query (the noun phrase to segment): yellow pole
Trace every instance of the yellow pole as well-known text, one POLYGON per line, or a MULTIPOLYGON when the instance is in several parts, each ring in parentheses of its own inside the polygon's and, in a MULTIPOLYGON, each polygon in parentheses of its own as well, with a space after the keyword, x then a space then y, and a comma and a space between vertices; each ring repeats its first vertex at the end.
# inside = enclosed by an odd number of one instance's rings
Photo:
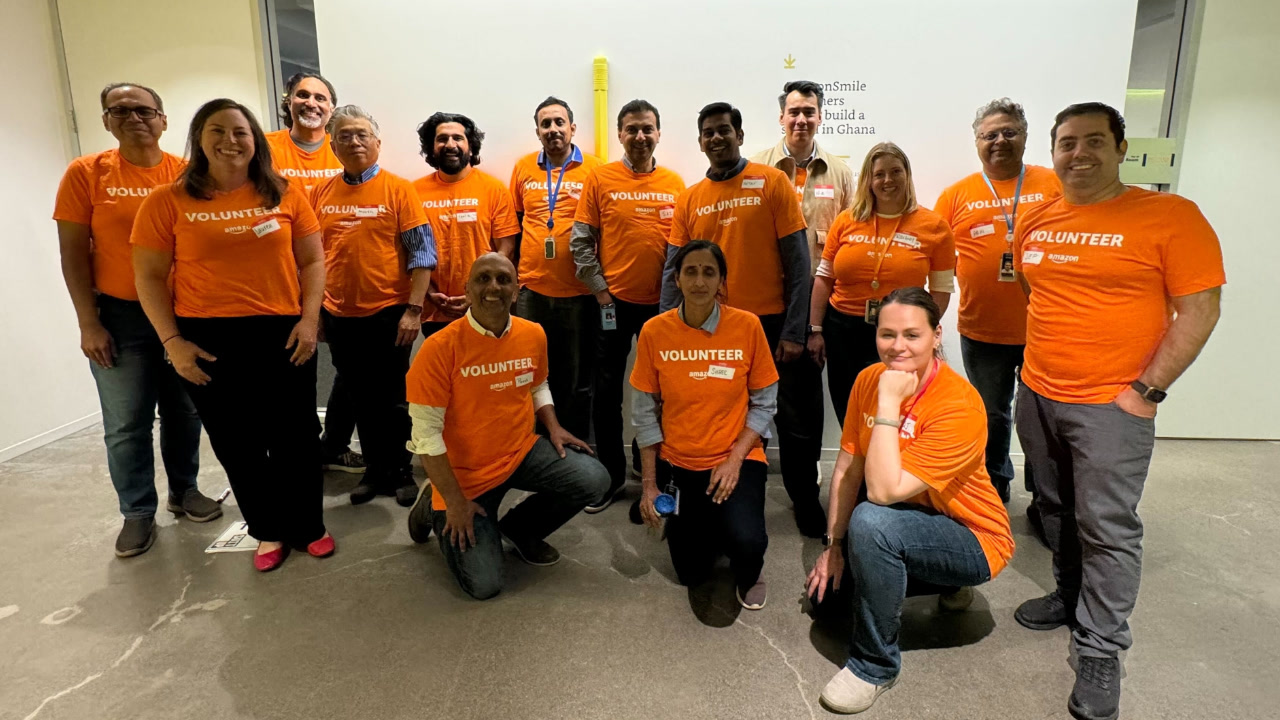
POLYGON ((603 162, 608 162, 608 131, 609 127, 608 118, 608 60, 603 56, 597 56, 593 62, 593 90, 595 115, 595 155, 603 162))

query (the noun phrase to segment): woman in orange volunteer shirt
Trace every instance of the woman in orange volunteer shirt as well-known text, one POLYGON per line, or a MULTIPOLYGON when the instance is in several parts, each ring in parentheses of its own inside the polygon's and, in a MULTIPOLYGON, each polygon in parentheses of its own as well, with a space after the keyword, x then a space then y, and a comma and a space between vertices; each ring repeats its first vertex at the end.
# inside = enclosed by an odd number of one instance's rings
POLYGON ((898 641, 901 607, 905 596, 942 592, 939 605, 946 610, 964 610, 972 600, 971 586, 991 580, 1005 567, 1014 550, 1008 516, 985 470, 986 417, 979 393, 941 359, 941 310, 929 293, 915 286, 892 291, 880 307, 875 343, 882 362, 861 371, 852 391, 833 477, 825 549, 808 577, 808 592, 821 603, 829 585, 838 590, 848 562, 846 588, 853 596, 854 627, 850 658, 824 690, 821 698, 829 709, 844 713, 862 712, 897 681, 900 668, 898 641), (857 500, 865 480, 867 500, 857 500))
POLYGON ((172 182, 182 172, 183 160, 161 150, 158 140, 168 125, 159 94, 147 87, 115 82, 101 92, 102 124, 119 142, 118 148, 76 159, 67 170, 58 189, 54 218, 57 222, 63 275, 79 322, 82 351, 89 360, 102 408, 108 467, 124 521, 115 546, 116 556, 129 557, 148 551, 155 538, 154 516, 157 509, 152 431, 158 405, 162 428, 160 446, 168 483, 168 509, 200 523, 221 517, 221 506, 197 490, 201 422, 177 375, 164 361, 164 351, 137 298, 129 242, 134 218, 144 198, 154 187, 172 182))
POLYGON ((840 213, 829 229, 811 295, 809 351, 819 365, 829 359, 828 388, 837 417, 843 418, 853 381, 863 369, 879 361, 875 339, 875 313, 883 297, 894 289, 925 285, 943 314, 954 287, 956 260, 953 235, 942 217, 918 205, 908 157, 894 143, 879 143, 865 157, 858 180, 853 207, 840 213))
POLYGON ((158 188, 143 203, 132 230, 133 259, 140 300, 176 371, 183 379, 235 494, 251 535, 261 542, 253 562, 261 572, 280 566, 291 547, 305 548, 317 558, 334 553, 334 539, 326 532, 322 517, 322 478, 314 426, 316 371, 314 357, 325 271, 319 224, 305 197, 272 169, 270 153, 259 124, 248 109, 230 99, 206 102, 193 116, 188 139, 189 164, 176 183, 158 188))
POLYGON ((761 573, 768 541, 763 513, 767 465, 761 441, 776 410, 778 376, 760 320, 753 314, 717 302, 725 287, 727 264, 719 245, 696 239, 677 250, 672 261, 682 301, 678 307, 647 321, 640 332, 631 383, 636 390, 632 410, 641 456, 643 493, 639 509, 645 523, 657 528, 661 521, 655 503, 661 491, 676 498, 675 512, 668 517, 666 533, 673 564, 681 584, 692 586, 706 581, 720 547, 729 557, 739 603, 751 611, 764 607, 767 587, 761 573))

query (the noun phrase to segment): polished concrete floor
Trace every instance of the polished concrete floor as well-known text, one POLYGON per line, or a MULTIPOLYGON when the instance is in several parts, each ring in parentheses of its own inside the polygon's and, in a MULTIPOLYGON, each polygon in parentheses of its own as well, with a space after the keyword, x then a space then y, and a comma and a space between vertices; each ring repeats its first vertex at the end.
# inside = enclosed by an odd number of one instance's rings
MULTIPOLYGON (((676 585, 665 548, 654 535, 627 522, 625 504, 575 519, 551 538, 566 558, 553 568, 531 568, 511 558, 508 590, 490 602, 471 601, 452 584, 436 545, 413 545, 405 528, 405 512, 386 497, 359 508, 348 505, 351 476, 329 476, 326 521, 340 543, 337 555, 323 561, 295 554, 276 573, 257 575, 247 553, 209 555, 202 552, 227 521, 198 525, 162 513, 156 546, 144 556, 120 561, 110 551, 119 523, 97 427, 0 465, 0 541, 7 549, 0 571, 0 719, 288 718, 808 718, 825 716, 817 695, 844 657, 840 623, 816 625, 800 608, 802 576, 821 548, 795 532, 780 483, 769 492, 768 606, 760 612, 740 611, 730 592, 691 593, 676 585)), ((1122 718, 1280 718, 1280 448, 1276 443, 1160 441, 1142 509, 1147 528, 1144 583, 1132 624, 1137 645, 1127 654, 1122 718)), ((1010 506, 1019 547, 1011 566, 962 615, 938 615, 932 597, 908 600, 902 634, 904 669, 900 682, 865 716, 872 718, 1067 718, 1066 699, 1072 683, 1066 630, 1038 634, 1016 625, 1011 614, 1018 603, 1050 587, 1049 555, 1028 536, 1021 493, 1010 506)), ((206 448, 201 484, 211 495, 225 487, 225 476, 206 448)))

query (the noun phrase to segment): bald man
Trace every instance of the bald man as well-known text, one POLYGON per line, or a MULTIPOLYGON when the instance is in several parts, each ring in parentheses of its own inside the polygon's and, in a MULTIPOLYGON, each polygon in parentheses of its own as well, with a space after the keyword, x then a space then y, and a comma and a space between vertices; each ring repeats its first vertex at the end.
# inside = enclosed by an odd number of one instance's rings
POLYGON ((442 553, 463 591, 477 599, 489 599, 502 591, 504 562, 502 540, 506 539, 526 563, 543 567, 557 563, 561 554, 544 539, 608 490, 609 475, 584 442, 560 426, 547 384, 547 340, 540 325, 509 314, 516 287, 516 269, 505 256, 490 252, 473 262, 466 287, 470 310, 424 342, 406 378, 413 428, 408 448, 421 458, 431 482, 423 488, 409 516, 409 532, 415 542, 425 542, 433 529, 438 536, 442 553), (498 509, 507 491, 515 489, 534 493, 498 520, 498 509), (535 417, 548 431, 546 438, 534 433, 535 417))

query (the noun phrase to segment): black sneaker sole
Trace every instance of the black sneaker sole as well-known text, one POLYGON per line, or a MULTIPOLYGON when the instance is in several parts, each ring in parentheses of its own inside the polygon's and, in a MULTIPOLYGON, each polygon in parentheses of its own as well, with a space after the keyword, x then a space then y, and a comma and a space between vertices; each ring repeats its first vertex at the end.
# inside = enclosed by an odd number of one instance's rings
POLYGON ((589 505, 584 508, 583 512, 590 514, 595 514, 603 511, 609 507, 623 492, 625 488, 624 484, 610 489, 605 495, 603 500, 597 505, 589 505))
POLYGON ((519 558, 527 564, 538 567, 549 567, 559 563, 562 557, 558 552, 553 560, 544 562, 535 561, 526 556, 519 545, 503 534, 502 537, 505 541, 511 544, 513 549, 519 558))
POLYGON ((203 516, 196 515, 186 510, 179 505, 172 503, 167 503, 167 510, 177 516, 184 516, 193 522, 202 523, 208 522, 222 517, 223 512, 220 507, 211 514, 203 516))
POLYGON ((1116 712, 1106 716, 1088 715, 1074 704, 1074 698, 1069 699, 1068 708, 1070 715, 1077 720, 1117 720, 1120 714, 1118 708, 1116 712))
POLYGON ((433 523, 429 521, 431 516, 431 493, 428 485, 424 485, 420 490, 417 498, 409 511, 407 523, 410 536, 414 543, 423 544, 428 542, 433 531, 433 523), (426 519, 421 518, 415 519, 418 515, 425 515, 426 519))
POLYGON ((155 526, 153 527, 144 545, 143 546, 123 551, 116 549, 114 552, 117 558, 124 558, 133 557, 147 552, 153 545, 157 535, 155 526))

